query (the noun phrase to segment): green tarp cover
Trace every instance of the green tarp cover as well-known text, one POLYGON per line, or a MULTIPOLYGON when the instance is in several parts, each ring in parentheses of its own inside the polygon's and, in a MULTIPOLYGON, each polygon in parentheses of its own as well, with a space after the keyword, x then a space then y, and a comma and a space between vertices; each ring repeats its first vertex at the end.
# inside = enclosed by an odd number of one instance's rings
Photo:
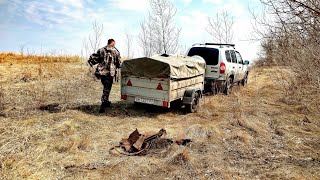
POLYGON ((122 63, 121 68, 121 76, 129 76, 131 75, 139 77, 156 78, 169 78, 175 79, 188 78, 205 74, 205 61, 199 56, 188 57, 176 56, 170 56, 166 57, 158 55, 151 57, 145 57, 127 60, 122 63))

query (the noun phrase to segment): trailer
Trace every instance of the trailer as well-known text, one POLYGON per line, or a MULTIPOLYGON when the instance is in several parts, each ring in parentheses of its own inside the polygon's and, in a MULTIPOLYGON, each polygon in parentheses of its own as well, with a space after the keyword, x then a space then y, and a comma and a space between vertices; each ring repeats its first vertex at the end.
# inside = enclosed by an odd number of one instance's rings
POLYGON ((158 56, 138 58, 124 61, 121 67, 121 99, 134 103, 132 102, 147 104, 169 108, 173 101, 181 102, 181 106, 186 108, 187 112, 195 112, 198 108, 203 94, 205 69, 206 64, 203 58, 199 56, 187 57, 183 57, 163 55, 156 55, 158 56))

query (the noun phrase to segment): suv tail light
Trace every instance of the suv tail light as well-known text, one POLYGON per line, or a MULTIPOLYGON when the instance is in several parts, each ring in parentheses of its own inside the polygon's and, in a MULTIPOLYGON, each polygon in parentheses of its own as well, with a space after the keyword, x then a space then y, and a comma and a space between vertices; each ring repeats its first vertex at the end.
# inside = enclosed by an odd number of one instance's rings
POLYGON ((126 100, 127 100, 127 95, 121 95, 121 99, 126 100))
POLYGON ((225 74, 226 68, 226 67, 225 63, 221 62, 220 65, 220 74, 225 74))
POLYGON ((127 86, 132 86, 131 80, 129 79, 127 83, 127 86))
POLYGON ((159 90, 163 90, 161 83, 159 83, 156 89, 159 90))

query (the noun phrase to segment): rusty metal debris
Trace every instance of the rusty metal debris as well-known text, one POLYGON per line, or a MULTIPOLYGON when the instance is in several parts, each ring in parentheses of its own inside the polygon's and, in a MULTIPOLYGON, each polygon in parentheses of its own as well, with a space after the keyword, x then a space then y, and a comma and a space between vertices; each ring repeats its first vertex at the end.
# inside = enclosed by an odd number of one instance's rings
POLYGON ((140 134, 138 130, 137 129, 131 133, 127 139, 122 139, 119 144, 118 146, 115 146, 110 149, 110 153, 113 153, 113 151, 116 151, 121 154, 131 156, 139 155, 150 147, 150 144, 156 140, 162 139, 166 141, 171 144, 175 143, 179 145, 186 145, 191 142, 192 142, 191 139, 185 137, 174 140, 166 138, 165 137, 167 133, 165 129, 161 129, 158 133, 150 135, 146 134, 140 134))

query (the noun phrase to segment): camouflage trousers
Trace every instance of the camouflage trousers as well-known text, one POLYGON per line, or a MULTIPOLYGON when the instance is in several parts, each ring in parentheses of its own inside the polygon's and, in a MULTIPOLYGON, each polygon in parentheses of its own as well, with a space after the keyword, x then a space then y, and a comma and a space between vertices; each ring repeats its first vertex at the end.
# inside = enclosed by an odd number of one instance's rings
POLYGON ((101 99, 101 102, 107 102, 109 101, 109 97, 113 82, 114 77, 112 76, 101 76, 101 82, 103 86, 103 91, 101 99))

